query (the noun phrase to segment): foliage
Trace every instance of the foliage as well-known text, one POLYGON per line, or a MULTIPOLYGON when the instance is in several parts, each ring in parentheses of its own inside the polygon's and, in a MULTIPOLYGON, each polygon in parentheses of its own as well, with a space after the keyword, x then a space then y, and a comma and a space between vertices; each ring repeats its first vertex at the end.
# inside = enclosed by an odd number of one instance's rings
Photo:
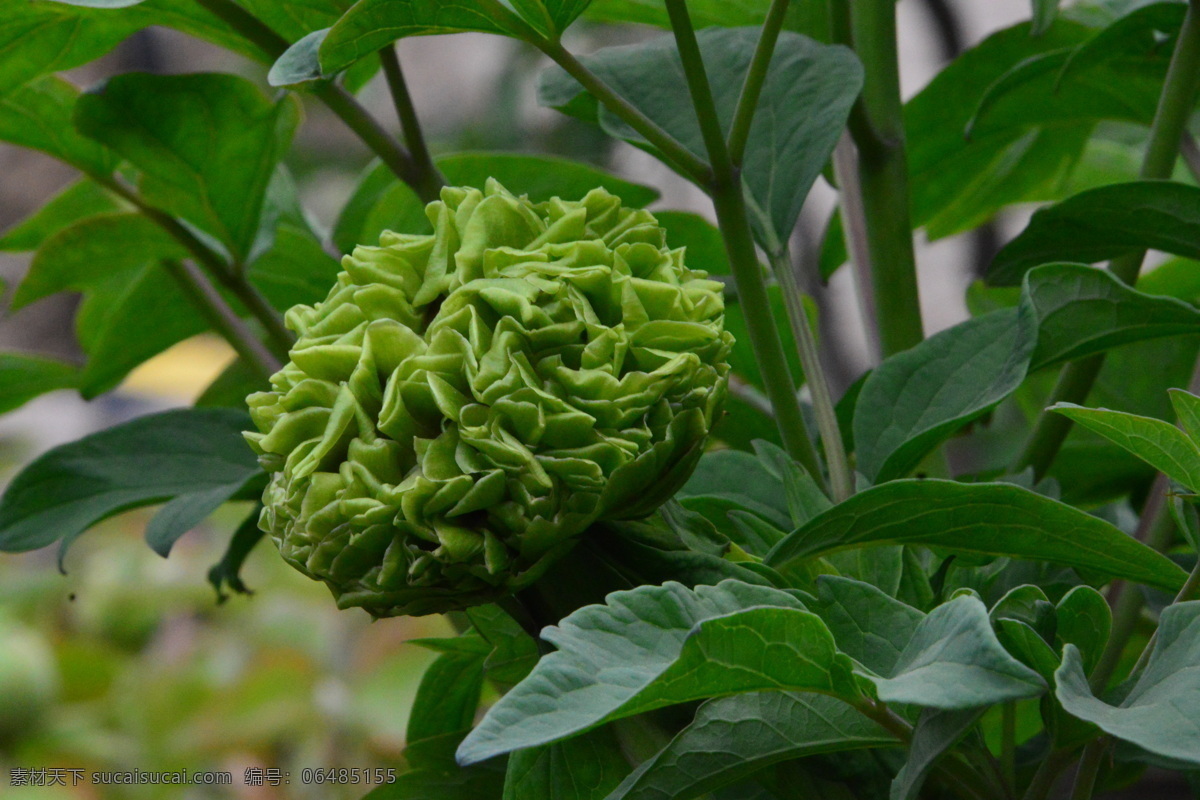
MULTIPOLYGON (((0 411, 60 388, 97 398, 163 349, 207 331, 228 341, 239 358, 191 407, 146 415, 50 450, 22 469, 0 500, 0 550, 60 549, 122 512, 163 504, 145 526, 145 540, 161 556, 213 513, 229 525, 209 576, 218 592, 247 593, 240 569, 267 533, 286 560, 372 616, 449 612, 458 634, 416 642, 435 653, 402 715, 406 748, 396 779, 369 792, 376 800, 864 797, 1046 800, 1072 771, 1074 800, 1138 779, 1149 764, 1192 778, 1199 774, 1200 398, 1195 393, 1200 202, 1190 122, 1200 88, 1200 2, 1032 1, 1029 21, 995 33, 954 60, 902 107, 891 1, 681 0, 307 0, 28 0, 0 13, 0 140, 47 154, 78 171, 76 182, 0 237, 0 250, 34 254, 12 307, 73 291, 82 366, 26 353, 0 353, 0 411), (659 191, 554 153, 429 153, 393 42, 462 31, 508 37, 552 60, 538 80, 539 102, 657 158, 709 196, 716 225, 694 212, 644 210, 659 191), (1014 203, 1044 202, 969 291, 971 318, 923 338, 912 229, 934 238, 981 229, 1014 203), (304 103, 322 103, 375 154, 328 232, 311 219, 292 174, 304 103), (81 94, 64 73, 98 58, 147 25, 165 25, 252 59, 264 82, 225 73, 119 74, 81 94), (840 395, 823 366, 814 302, 800 287, 828 278, 852 257, 878 362, 840 395), (840 193, 817 263, 794 263, 788 242, 819 176, 840 193), (568 27, 602 23, 668 27, 670 33, 578 57, 563 44, 568 27), (380 70, 403 126, 401 141, 370 115, 355 95, 380 70), (1175 257, 1142 276, 1148 249, 1175 257)), ((0 617, 0 745, 55 739, 30 721, 73 686, 34 629, 0 617)), ((267 675, 287 727, 320 728, 307 671, 267 675)), ((135 592, 104 620, 115 640, 142 647, 159 597, 135 592)), ((260 698, 250 692, 203 728, 255 723, 260 698)))

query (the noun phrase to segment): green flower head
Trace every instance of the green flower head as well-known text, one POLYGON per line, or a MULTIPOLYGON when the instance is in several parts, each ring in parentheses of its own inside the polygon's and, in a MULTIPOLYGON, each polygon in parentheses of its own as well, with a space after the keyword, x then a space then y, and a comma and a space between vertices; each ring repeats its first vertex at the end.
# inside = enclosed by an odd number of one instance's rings
POLYGON ((299 336, 288 364, 272 378, 272 389, 247 398, 257 431, 246 435, 271 477, 260 522, 292 566, 330 586, 341 607, 362 607, 375 616, 440 612, 486 602, 530 584, 595 521, 646 517, 689 477, 725 393, 731 335, 723 330, 722 284, 684 265, 684 250, 666 248, 663 230, 649 211, 623 208, 618 198, 599 188, 577 202, 530 203, 490 180, 485 189, 447 188, 427 209, 433 235, 382 234, 380 247, 357 246, 325 302, 291 309, 286 322, 299 336))

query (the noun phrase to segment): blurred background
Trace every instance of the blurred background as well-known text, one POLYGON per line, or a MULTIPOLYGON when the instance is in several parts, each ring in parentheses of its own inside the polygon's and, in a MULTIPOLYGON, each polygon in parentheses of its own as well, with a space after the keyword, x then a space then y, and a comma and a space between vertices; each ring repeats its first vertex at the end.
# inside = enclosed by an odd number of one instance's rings
MULTIPOLYGON (((269 544, 254 550, 242 574, 254 595, 237 595, 220 604, 205 577, 249 507, 233 504, 177 544, 168 561, 155 556, 139 539, 151 511, 122 515, 81 537, 59 574, 53 549, 0 559, 0 770, 55 766, 99 770, 228 770, 239 780, 247 768, 290 770, 291 785, 274 787, 64 787, 12 790, 21 800, 49 798, 330 798, 362 796, 362 787, 298 786, 301 768, 400 766, 407 709, 431 654, 406 641, 451 632, 441 617, 395 619, 373 624, 360 611, 337 612, 326 590, 283 564, 269 544)), ((535 104, 534 80, 544 61, 539 54, 509 39, 469 34, 406 40, 398 48, 434 154, 472 149, 555 153, 594 163, 663 191, 656 207, 711 212, 701 193, 641 152, 535 104)), ((21 465, 51 447, 144 413, 190 403, 234 357, 216 338, 199 337, 180 344, 136 370, 118 390, 89 403, 69 391, 47 395, 0 419, 0 485, 21 465)), ((1029 0, 903 0, 899 5, 904 93, 911 97, 952 56, 995 30, 1029 17, 1029 0)), ((325 108, 311 104, 289 161, 307 208, 320 224, 331 225, 371 156, 325 108)), ((930 243, 919 240, 920 277, 927 332, 939 331, 967 317, 963 293, 1008 231, 1025 218, 1017 210, 995 230, 930 243)), ((233 71, 264 83, 261 67, 173 31, 153 27, 130 38, 112 54, 67 76, 82 87, 121 72, 233 71)), ((20 220, 75 178, 70 169, 41 154, 0 145, 0 231, 20 220)), ((82 361, 72 333, 73 298, 61 294, 0 318, 0 347, 82 361)), ((847 348, 824 355, 844 388, 868 366, 848 270, 841 270, 826 287, 809 280, 826 330, 838 329, 847 348)), ((796 235, 795 251, 810 276, 834 195, 820 183, 809 200, 796 235)), ((579 53, 660 34, 650 29, 608 27, 582 22, 572 29, 570 48, 579 53)), ((396 126, 380 75, 360 95, 365 105, 391 128, 396 126)), ((11 292, 27 267, 28 258, 0 253, 0 277, 11 292)))

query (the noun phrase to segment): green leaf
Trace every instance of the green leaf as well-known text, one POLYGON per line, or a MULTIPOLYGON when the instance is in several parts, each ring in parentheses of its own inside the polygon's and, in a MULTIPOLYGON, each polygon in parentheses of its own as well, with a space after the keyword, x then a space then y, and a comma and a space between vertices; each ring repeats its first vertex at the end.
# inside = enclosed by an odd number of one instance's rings
POLYGON ((61 539, 63 552, 73 540, 97 522, 127 509, 160 503, 182 495, 231 487, 234 492, 261 474, 257 461, 240 436, 250 423, 245 412, 223 409, 184 409, 146 416, 52 449, 31 463, 12 481, 0 502, 0 550, 15 552, 36 549, 61 539))
POLYGON ((111 173, 115 165, 115 158, 111 152, 81 135, 74 128, 72 115, 80 94, 71 84, 55 76, 46 76, 0 96, 0 140, 24 147, 41 151, 91 174, 104 175, 111 173))
POLYGON ((226 586, 235 593, 246 594, 251 593, 241 578, 240 572, 246 558, 263 537, 265 533, 258 527, 258 519, 262 509, 261 503, 256 503, 254 510, 246 518, 235 531, 222 557, 207 573, 207 579, 213 586, 217 594, 217 602, 222 604, 229 596, 223 591, 226 586))
POLYGON ((1057 18, 1059 0, 1032 0, 1032 8, 1033 16, 1031 33, 1036 36, 1044 33, 1057 18))
POLYGON ((489 604, 470 608, 464 611, 474 628, 492 647, 483 665, 488 678, 504 686, 516 685, 527 676, 539 659, 538 645, 531 636, 522 629, 520 625, 496 605, 489 604))
POLYGON ((965 484, 952 481, 931 479, 894 481, 863 491, 806 524, 778 544, 764 560, 767 565, 783 570, 790 562, 855 547, 901 544, 919 544, 959 552, 1047 561, 1176 591, 1184 581, 1186 573, 1167 558, 1131 538, 1107 522, 1072 507, 1010 484, 994 483, 965 484))
POLYGON ((60 291, 79 291, 85 296, 76 316, 76 335, 89 360, 77 384, 84 397, 93 397, 114 387, 131 369, 175 343, 207 329, 207 325, 160 263, 163 259, 185 259, 189 253, 147 218, 137 214, 109 214, 89 217, 57 233, 40 248, 13 299, 14 310, 60 291))
POLYGON ((47 73, 69 70, 93 60, 106 53, 145 24, 125 14, 113 14, 100 9, 87 9, 49 2, 6 2, 4 17, 0 21, 0 95, 17 90, 31 80, 47 73))
POLYGON ((1171 404, 1180 423, 1190 439, 1194 442, 1200 442, 1200 398, 1182 389, 1174 388, 1168 390, 1171 404))
POLYGON ((949 711, 927 708, 922 710, 916 724, 905 764, 897 774, 890 788, 890 800, 914 800, 937 760, 963 738, 983 713, 983 708, 949 711))
MULTIPOLYGON (((623 180, 590 165, 559 157, 470 152, 443 156, 434 161, 450 185, 483 187, 488 178, 494 178, 516 195, 526 195, 534 202, 542 202, 556 196, 566 199, 580 199, 593 188, 602 187, 621 198, 624 205, 641 208, 659 197, 657 189, 623 180)), ((365 170, 335 225, 332 238, 339 251, 349 254, 357 244, 377 244, 380 232, 386 229, 416 233, 426 231, 429 224, 424 213, 424 205, 410 188, 398 180, 387 166, 376 162, 365 170)))
POLYGON ((130 72, 110 79, 99 91, 81 97, 76 106, 75 123, 81 132, 118 152, 142 171, 141 190, 147 201, 184 218, 218 238, 238 260, 246 259, 257 236, 265 193, 276 166, 285 153, 298 120, 298 108, 292 100, 268 101, 250 81, 228 74, 154 75, 130 72))
POLYGON ((1161 54, 1173 50, 1173 40, 1177 37, 1186 13, 1186 4, 1177 2, 1158 2, 1145 4, 1107 25, 1097 34, 1071 52, 1058 77, 1059 82, 1070 76, 1084 73, 1118 57, 1127 57, 1156 52, 1161 54))
POLYGON ((1095 667, 1108 641, 1112 626, 1112 612, 1107 602, 1099 592, 1087 585, 1074 588, 1061 599, 1057 606, 1056 640, 1059 646, 1071 644, 1079 650, 1085 671, 1090 674, 1095 667))
POLYGON ((604 800, 628 772, 629 765, 611 729, 601 728, 564 741, 516 752, 510 757, 504 790, 504 800, 524 800, 531 797, 540 800, 604 800))
POLYGON ((638 767, 609 798, 609 800, 689 800, 741 780, 772 764, 813 755, 892 745, 897 742, 891 734, 840 700, 820 695, 786 692, 762 692, 709 700, 698 709, 694 721, 674 738, 667 747, 638 767))
MULTIPOLYGON (((1042 36, 1031 36, 1031 23, 1024 23, 996 32, 957 58, 905 105, 905 118, 913 207, 913 225, 923 227, 933 240, 980 225, 1006 204, 1053 199, 1061 182, 1078 159, 1094 123, 1091 118, 1049 125, 1054 106, 1065 99, 1051 90, 1052 75, 1046 78, 1043 93, 1026 98, 1027 112, 1016 104, 997 110, 997 124, 966 139, 962 134, 977 104, 989 87, 1012 67, 1035 55, 1078 45, 1090 36, 1089 28, 1060 18, 1042 36)), ((1066 86, 1061 89, 1081 98, 1096 93, 1093 87, 1066 86)), ((840 233, 828 244, 841 250, 841 256, 830 261, 845 261, 840 233)))
POLYGON ((1132 289, 1107 271, 1076 264, 1052 264, 1035 268, 1026 274, 1022 301, 1033 308, 1038 323, 1037 346, 1031 358, 1030 371, 1104 351, 1123 344, 1147 339, 1200 333, 1200 312, 1190 304, 1168 297, 1155 297, 1132 289))
MULTIPOLYGON (((820 44, 806 37, 786 32, 780 36, 768 73, 748 142, 743 168, 753 225, 761 243, 773 252, 787 242, 809 189, 830 156, 862 84, 862 70, 853 54, 845 48, 820 44)), ((667 36, 633 46, 609 48, 582 60, 586 66, 696 155, 707 158, 702 136, 688 94, 677 89, 685 84, 682 65, 672 37, 667 36)), ((723 130, 728 131, 759 33, 758 29, 709 28, 697 33, 723 130)), ((646 147, 644 139, 604 108, 594 117, 594 103, 579 84, 558 67, 542 73, 538 95, 543 105, 578 114, 585 100, 593 104, 588 112, 612 136, 646 147)))
POLYGON ((167 557, 174 543, 202 522, 223 504, 239 495, 253 497, 260 496, 265 486, 265 476, 260 475, 243 484, 229 483, 198 491, 181 493, 165 504, 148 523, 145 532, 145 539, 150 548, 163 557, 167 557))
POLYGON ((1009 653, 1043 677, 1048 683, 1052 683, 1054 673, 1061 662, 1054 651, 1035 629, 1025 622, 1007 618, 994 621, 995 631, 998 639, 1009 653))
POLYGON ((1194 492, 1200 491, 1200 448, 1185 434, 1173 425, 1159 419, 1103 409, 1086 408, 1070 403, 1057 403, 1048 409, 1066 417, 1109 440, 1135 455, 1172 479, 1186 486, 1194 492))
POLYGON ((526 29, 519 18, 496 0, 359 0, 332 28, 319 50, 320 70, 325 75, 333 75, 362 58, 399 39, 412 36, 467 32, 481 32, 520 37, 526 29))
POLYGON ((341 269, 339 261, 329 255, 310 231, 288 224, 283 224, 277 229, 272 247, 254 259, 247 272, 248 277, 263 293, 275 308, 285 311, 298 304, 314 304, 326 298, 341 269))
MULTIPOLYGON (((444 768, 454 766, 454 751, 471 727, 479 704, 483 683, 483 665, 487 649, 483 652, 445 652, 426 669, 411 708, 406 734, 406 761, 415 768, 444 768)), ((478 639, 477 635, 469 634, 463 638, 478 639)))
POLYGON ((278 87, 289 87, 323 78, 317 56, 318 50, 329 33, 330 28, 324 28, 305 35, 290 46, 272 65, 267 76, 268 85, 278 87))
POLYGON ((32 355, 10 352, 0 352, 0 414, 16 409, 35 397, 55 390, 74 387, 78 379, 78 371, 73 365, 52 359, 32 355))
POLYGON ((1006 309, 966 321, 888 359, 872 372, 863 387, 854 412, 854 432, 858 470, 876 483, 903 476, 937 445, 960 427, 986 413, 1018 387, 1025 376, 1031 350, 1035 345, 1034 319, 1026 310, 1006 309))
MULTIPOLYGON (((700 28, 716 26, 726 27, 761 26, 766 16, 771 0, 688 0, 688 11, 695 27, 700 28)), ((591 20, 610 23, 641 23, 667 29, 671 27, 665 4, 659 0, 593 0, 584 15, 591 20)), ((784 29, 801 33, 822 40, 827 40, 829 32, 828 11, 823 3, 790 3, 784 18, 784 29)))
POLYGON ((780 529, 790 529, 790 514, 783 482, 767 468, 763 462, 751 454, 735 450, 723 450, 704 454, 689 480, 676 495, 676 499, 685 507, 701 514, 714 523, 719 531, 736 542, 744 539, 727 515, 731 512, 751 512, 780 529))
POLYGON ((859 663, 876 674, 885 675, 892 673, 901 654, 910 642, 925 614, 888 595, 878 588, 862 581, 833 576, 822 576, 817 580, 820 604, 812 609, 824 619, 838 644, 838 648, 859 663))
POLYGON ((501 800, 505 776, 506 764, 503 761, 464 768, 451 767, 418 769, 399 775, 394 782, 381 785, 367 794, 362 800, 501 800))
POLYGON ((691 212, 675 211, 654 211, 655 216, 666 232, 667 246, 671 248, 686 247, 686 262, 689 268, 703 270, 712 275, 728 276, 732 274, 723 238, 718 228, 702 216, 691 212))
POLYGON ((297 2, 278 2, 278 0, 238 0, 239 4, 278 33, 289 42, 294 42, 315 31, 331 26, 354 4, 354 0, 301 0, 297 2))
POLYGON ((1066 645, 1062 666, 1056 674, 1058 699, 1066 711, 1076 717, 1096 725, 1109 734, 1159 755, 1200 767, 1200 717, 1197 713, 1196 699, 1200 694, 1200 600, 1171 605, 1162 614, 1155 643, 1144 670, 1119 706, 1113 706, 1095 697, 1088 684, 1079 650, 1073 645, 1066 645))
POLYGON ((962 595, 936 608, 921 621, 888 677, 866 676, 876 684, 880 699, 890 703, 907 703, 946 710, 962 710, 1041 695, 1046 689, 1046 684, 1038 674, 1013 658, 1002 646, 993 632, 986 608, 977 597, 962 595))
POLYGON ((0 238, 0 250, 16 252, 37 250, 50 236, 81 219, 101 214, 119 211, 122 207, 115 197, 89 180, 83 179, 72 184, 52 198, 33 214, 4 231, 0 238))
POLYGON ((501 699, 462 744, 458 752, 459 763, 474 763, 513 750, 545 744, 613 720, 668 705, 723 694, 770 689, 800 689, 830 693, 849 681, 848 662, 838 655, 827 627, 787 592, 725 580, 720 585, 689 590, 675 582, 610 594, 605 605, 584 607, 542 633, 559 650, 543 658, 528 678, 501 699))
POLYGON ((995 286, 1017 284, 1027 270, 1040 264, 1063 261, 1091 263, 1152 249, 1194 258, 1200 257, 1200 188, 1167 181, 1139 181, 1098 187, 1036 211, 1027 227, 998 253, 988 270, 987 281, 995 286))

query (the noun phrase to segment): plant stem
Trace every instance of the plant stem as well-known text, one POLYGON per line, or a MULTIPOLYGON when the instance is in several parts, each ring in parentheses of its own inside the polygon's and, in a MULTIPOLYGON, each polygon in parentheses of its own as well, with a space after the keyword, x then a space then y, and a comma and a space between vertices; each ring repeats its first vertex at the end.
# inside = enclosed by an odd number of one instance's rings
MULTIPOLYGON (((326 81, 317 81, 310 90, 361 139, 401 180, 410 185, 425 202, 437 199, 438 193, 426 179, 408 152, 346 91, 326 81)), ((233 30, 253 44, 271 61, 277 60, 289 47, 288 42, 255 16, 231 0, 195 0, 199 5, 230 26, 233 30)))
POLYGON ((445 182, 434 163, 428 149, 418 117, 394 46, 389 46, 378 51, 382 66, 415 173, 416 184, 414 188, 425 202, 432 202, 425 195, 436 198, 445 182))
POLYGON ((728 151, 732 163, 737 166, 741 165, 759 98, 768 73, 770 63, 781 31, 788 6, 788 0, 772 0, 749 68, 739 97, 728 137, 728 151))
POLYGON ((859 179, 869 249, 882 357, 906 350, 924 339, 913 245, 905 138, 900 91, 894 0, 834 0, 835 11, 844 18, 839 27, 844 32, 847 13, 854 48, 866 71, 863 92, 850 119, 850 130, 858 150, 859 179))
POLYGON ((856 293, 870 354, 871 366, 877 365, 881 359, 881 350, 878 327, 878 316, 872 281, 872 271, 865 214, 858 171, 857 152, 850 135, 844 132, 834 152, 833 159, 834 174, 838 184, 838 200, 847 254, 853 271, 856 293))
POLYGON ((1101 736, 1088 743, 1083 752, 1071 795, 1069 800, 1090 800, 1093 794, 1099 770, 1103 763, 1110 741, 1109 737, 1101 736))
POLYGON ((1071 761, 1071 750, 1057 750, 1052 752, 1042 761, 1022 796, 1022 800, 1044 800, 1049 795, 1062 771, 1071 761))
MULTIPOLYGON (((267 334, 271 351, 278 360, 285 360, 294 338, 279 314, 249 281, 241 273, 231 269, 221 257, 172 216, 145 202, 138 194, 109 175, 91 174, 91 179, 134 205, 142 215, 151 220, 179 242, 211 279, 223 285, 240 300, 263 327, 267 334)), ((233 344, 237 351, 253 347, 247 343, 233 344)))
POLYGON ((1016 705, 1014 701, 1007 701, 1001 707, 1001 721, 1002 741, 1000 757, 1002 771, 1004 780, 1008 786, 1015 786, 1016 720, 1016 705))
POLYGON ((829 473, 832 498, 836 504, 846 500, 853 494, 854 484, 838 423, 834 404, 825 372, 821 365, 817 344, 805 312, 802 294, 797 283, 794 267, 786 250, 771 259, 774 273, 781 288, 803 371, 812 396, 813 406, 829 473))
POLYGON ((771 316, 768 296, 749 224, 740 174, 730 159, 729 151, 717 117, 714 101, 693 27, 684 0, 667 0, 667 8, 708 154, 712 162, 710 192, 735 279, 753 349, 786 449, 812 476, 818 485, 825 486, 824 476, 803 418, 795 388, 789 373, 780 338, 771 316))
POLYGON ((163 266, 184 291, 188 298, 209 323, 233 348, 244 361, 260 373, 262 377, 268 379, 282 367, 281 363, 253 333, 206 279, 204 275, 193 265, 174 260, 163 260, 163 266))
POLYGON ((708 164, 689 150, 669 133, 617 93, 562 46, 561 42, 544 40, 535 42, 539 49, 559 65, 610 111, 631 127, 657 149, 667 162, 687 177, 703 187, 707 186, 712 179, 712 170, 708 164))
MULTIPOLYGON (((1191 0, 1175 47, 1150 133, 1150 137, 1140 173, 1144 180, 1163 180, 1170 178, 1177 160, 1188 117, 1195 105, 1200 85, 1200 0, 1191 0)), ((1036 480, 1041 478, 1055 458, 1072 426, 1071 421, 1061 415, 1043 411, 1014 467, 1016 472, 1032 466, 1036 480)), ((1067 364, 1046 406, 1062 402, 1084 403, 1104 361, 1104 353, 1067 364)), ((1127 284, 1135 284, 1145 255, 1144 251, 1113 260, 1108 269, 1127 284)))

